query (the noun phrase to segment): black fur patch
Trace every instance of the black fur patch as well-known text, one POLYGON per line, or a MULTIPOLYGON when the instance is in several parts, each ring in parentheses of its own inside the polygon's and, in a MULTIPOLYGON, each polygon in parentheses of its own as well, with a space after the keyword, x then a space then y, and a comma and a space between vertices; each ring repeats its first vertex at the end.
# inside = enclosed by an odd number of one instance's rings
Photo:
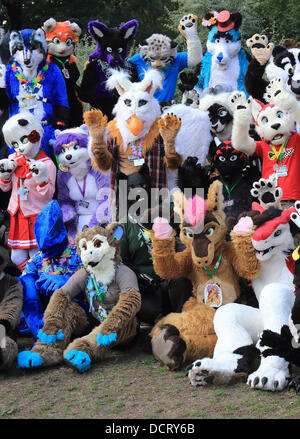
POLYGON ((259 227, 263 224, 271 220, 280 216, 282 212, 280 209, 277 209, 273 207, 271 207, 266 210, 260 215, 255 216, 252 218, 255 226, 259 227))
POLYGON ((251 372, 253 367, 252 363, 260 358, 260 351, 253 345, 246 345, 235 350, 233 353, 237 354, 242 355, 242 358, 238 360, 237 368, 233 371, 236 373, 240 373, 242 372, 249 373, 251 372))
POLYGON ((25 119, 19 119, 18 122, 19 125, 24 127, 25 126, 26 126, 30 123, 25 119))

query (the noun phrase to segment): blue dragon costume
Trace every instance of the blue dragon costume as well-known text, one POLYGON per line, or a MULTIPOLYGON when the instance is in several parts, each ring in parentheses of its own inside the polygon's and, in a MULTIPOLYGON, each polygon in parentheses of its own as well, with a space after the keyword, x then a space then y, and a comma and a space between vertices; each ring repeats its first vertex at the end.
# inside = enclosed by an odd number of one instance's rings
MULTIPOLYGON (((69 238, 63 221, 62 211, 57 201, 53 200, 44 207, 37 217, 35 225, 35 234, 39 248, 39 252, 35 254, 33 258, 29 260, 24 271, 19 279, 23 287, 23 309, 20 329, 20 333, 31 333, 36 338, 39 329, 43 327, 43 315, 52 294, 56 290, 63 286, 68 280, 78 269, 82 267, 82 263, 80 258, 76 251, 76 246, 74 240, 69 238)), ((74 300, 84 307, 81 302, 81 297, 74 300)))
POLYGON ((231 12, 224 10, 219 13, 215 11, 207 13, 202 20, 202 25, 208 28, 209 32, 207 42, 207 50, 202 60, 200 75, 198 77, 198 82, 195 87, 201 96, 204 89, 214 89, 221 86, 224 91, 242 90, 247 94, 244 83, 250 56, 241 48, 241 35, 240 28, 242 21, 242 15, 238 12, 231 12))
MULTIPOLYGON (((69 106, 65 82, 62 74, 59 68, 53 63, 47 61, 47 45, 43 29, 23 29, 25 30, 11 32, 9 45, 12 58, 6 67, 5 82, 0 90, 0 109, 4 110, 9 107, 9 116, 17 114, 23 111, 29 111, 35 115, 42 123, 44 130, 43 140, 41 146, 44 151, 49 157, 53 158, 52 146, 50 140, 55 138, 54 133, 55 129, 64 129, 68 126, 69 112, 69 106), (26 78, 24 71, 24 66, 32 66, 39 61, 39 63, 36 67, 36 76, 30 80, 26 78)), ((13 150, 8 152, 13 154, 13 150)))

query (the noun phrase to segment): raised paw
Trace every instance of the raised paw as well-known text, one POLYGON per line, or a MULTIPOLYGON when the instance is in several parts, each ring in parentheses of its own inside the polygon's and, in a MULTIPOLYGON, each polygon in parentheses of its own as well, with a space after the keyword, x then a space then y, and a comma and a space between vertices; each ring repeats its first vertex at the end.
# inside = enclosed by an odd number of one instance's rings
MULTIPOLYGON (((299 229, 300 227, 300 201, 296 201, 294 205, 295 209, 296 209, 297 213, 295 212, 291 213, 290 218, 299 229)), ((296 261, 298 259, 297 257, 296 261)))
POLYGON ((85 112, 83 116, 84 122, 88 127, 90 127, 94 125, 99 126, 106 126, 107 124, 107 116, 103 115, 103 112, 102 114, 101 110, 92 109, 92 110, 85 112))
POLYGON ((31 161, 30 166, 30 172, 31 170, 33 176, 38 184, 49 181, 48 180, 47 170, 47 166, 44 162, 40 161, 31 161))
POLYGON ((37 353, 29 351, 23 351, 18 354, 17 359, 17 367, 20 368, 30 368, 41 367, 43 364, 43 360, 41 356, 37 353))
POLYGON ((282 391, 287 385, 289 374, 288 369, 281 369, 276 367, 260 365, 259 369, 248 376, 247 383, 251 388, 256 389, 260 389, 270 391, 282 391))
POLYGON ((99 334, 98 334, 97 338, 97 342, 99 346, 107 346, 116 341, 117 339, 117 335, 116 333, 113 333, 105 335, 99 334))
POLYGON ((64 335, 62 331, 60 329, 56 335, 50 334, 46 334, 40 329, 37 336, 41 343, 48 344, 53 344, 57 341, 63 340, 64 339, 64 335))
POLYGON ((284 91, 284 85, 282 79, 283 78, 275 78, 271 80, 271 82, 267 85, 266 90, 266 94, 265 92, 264 97, 267 101, 278 105, 278 100, 280 104, 280 102, 279 98, 280 98, 284 91))
POLYGON ((178 28, 181 34, 188 40, 197 37, 197 25, 198 17, 192 13, 181 18, 178 28))
POLYGON ((159 130, 161 135, 163 138, 165 144, 169 143, 174 141, 179 130, 181 125, 181 119, 172 113, 167 113, 164 117, 160 118, 158 122, 159 126, 159 130))
POLYGON ((81 373, 85 372, 90 369, 91 364, 91 360, 89 356, 86 352, 74 350, 71 350, 64 355, 64 358, 66 361, 70 366, 75 368, 81 373))
POLYGON ((17 164, 16 160, 12 159, 3 159, 1 160, 0 161, 0 178, 6 180, 10 179, 10 177, 13 172, 17 166, 17 164))
POLYGON ((300 374, 298 373, 293 373, 295 374, 291 374, 291 375, 288 379, 288 390, 294 389, 297 394, 300 390, 300 374))
POLYGON ((250 38, 246 41, 247 48, 248 47, 249 47, 254 58, 258 59, 257 60, 261 65, 265 65, 271 56, 274 47, 274 43, 269 43, 266 35, 255 34, 250 38))
POLYGON ((181 366, 183 359, 183 355, 186 349, 186 343, 181 339, 180 334, 178 330, 175 326, 169 324, 161 325, 161 331, 152 341, 152 352, 155 358, 161 361, 171 370, 177 370, 181 366))
POLYGON ((249 110, 247 111, 250 112, 250 106, 251 102, 250 101, 246 96, 244 92, 233 92, 230 97, 229 100, 229 104, 233 111, 249 110))
POLYGON ((199 96, 198 92, 194 89, 192 90, 188 90, 184 91, 183 96, 182 94, 182 99, 181 103, 192 108, 198 108, 199 106, 199 96))
POLYGON ((280 202, 282 195, 282 190, 279 186, 278 188, 276 179, 268 178, 270 179, 264 179, 262 178, 258 181, 253 183, 252 188, 250 192, 252 196, 258 198, 260 205, 266 209, 272 206, 275 207, 280 208, 280 202))

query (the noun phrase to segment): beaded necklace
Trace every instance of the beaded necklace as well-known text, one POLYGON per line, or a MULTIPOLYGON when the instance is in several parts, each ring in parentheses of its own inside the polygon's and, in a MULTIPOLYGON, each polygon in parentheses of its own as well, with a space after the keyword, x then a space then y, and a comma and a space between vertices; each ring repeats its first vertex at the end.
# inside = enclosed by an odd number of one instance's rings
POLYGON ((46 71, 48 70, 49 66, 48 62, 44 65, 41 72, 36 77, 29 81, 26 77, 23 72, 21 72, 15 62, 13 63, 12 64, 12 70, 15 76, 23 86, 25 88, 31 93, 33 93, 36 87, 43 79, 46 71))

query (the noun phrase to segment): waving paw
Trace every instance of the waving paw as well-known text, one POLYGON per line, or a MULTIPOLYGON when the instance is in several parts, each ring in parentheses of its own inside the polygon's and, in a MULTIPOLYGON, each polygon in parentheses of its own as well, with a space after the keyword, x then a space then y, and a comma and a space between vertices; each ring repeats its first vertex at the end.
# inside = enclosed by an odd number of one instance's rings
POLYGON ((1 160, 0 161, 0 178, 4 180, 9 180, 12 174, 16 168, 17 167, 17 163, 15 160, 11 159, 3 159, 1 160))
POLYGON ((249 38, 246 42, 247 47, 249 47, 253 56, 261 65, 265 65, 270 58, 271 57, 274 46, 274 44, 268 42, 268 37, 265 35, 256 34, 249 38))
POLYGON ((269 178, 270 179, 265 179, 261 178, 258 182, 254 182, 252 188, 250 192, 252 196, 258 198, 260 205, 266 209, 272 206, 275 207, 280 208, 280 202, 282 195, 282 189, 279 187, 277 187, 277 181, 273 179, 269 178))
POLYGON ((181 18, 178 28, 181 34, 188 40, 198 39, 197 31, 197 27, 198 17, 192 13, 181 18))
POLYGON ((34 178, 38 184, 46 183, 48 181, 47 166, 44 162, 40 161, 31 161, 30 168, 31 171, 34 178))

